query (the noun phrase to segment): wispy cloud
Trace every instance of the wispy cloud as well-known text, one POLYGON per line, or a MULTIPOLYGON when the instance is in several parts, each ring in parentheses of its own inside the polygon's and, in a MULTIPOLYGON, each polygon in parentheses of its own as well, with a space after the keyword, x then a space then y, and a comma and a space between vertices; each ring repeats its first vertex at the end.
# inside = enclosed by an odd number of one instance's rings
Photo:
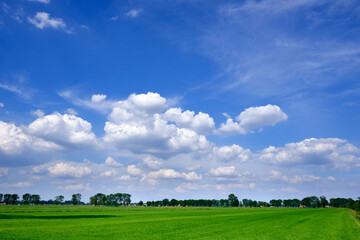
POLYGON ((37 12, 35 16, 33 18, 29 17, 28 16, 28 21, 35 26, 40 29, 48 28, 61 29, 68 33, 72 33, 73 32, 69 30, 66 25, 62 18, 51 18, 49 13, 43 12, 37 12))
POLYGON ((142 11, 142 9, 133 9, 131 10, 125 14, 125 15, 129 17, 134 18, 138 17, 138 16, 142 11))

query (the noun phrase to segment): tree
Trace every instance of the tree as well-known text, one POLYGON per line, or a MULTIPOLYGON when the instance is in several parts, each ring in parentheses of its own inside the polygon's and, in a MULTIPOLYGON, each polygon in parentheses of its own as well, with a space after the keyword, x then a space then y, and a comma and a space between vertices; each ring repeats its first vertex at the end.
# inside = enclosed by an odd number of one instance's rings
POLYGON ((124 193, 123 196, 124 201, 124 205, 130 205, 131 203, 131 194, 124 193))
POLYGON ((153 206, 152 201, 147 201, 146 204, 146 206, 153 206))
POLYGON ((72 195, 72 200, 71 200, 73 205, 78 205, 80 203, 81 197, 82 195, 79 193, 75 194, 72 195))
POLYGON ((11 204, 14 205, 15 205, 19 198, 18 194, 12 194, 11 197, 11 204))
POLYGON ((273 199, 271 200, 270 201, 270 205, 276 207, 281 207, 282 203, 282 200, 280 199, 277 200, 273 199))
POLYGON ((168 206, 170 202, 169 199, 166 198, 162 200, 162 205, 164 206, 168 206))
POLYGON ((23 203, 26 205, 30 204, 31 196, 31 194, 30 193, 26 193, 22 196, 23 200, 23 203))
POLYGON ((319 198, 315 196, 310 196, 312 197, 307 197, 301 200, 301 204, 306 205, 304 206, 309 207, 316 208, 321 206, 319 198))
POLYGON ((144 205, 143 201, 140 201, 138 204, 139 206, 143 206, 144 205))
POLYGON ((174 206, 178 205, 178 201, 175 199, 171 199, 170 202, 170 206, 174 206))
POLYGON ((8 205, 9 204, 11 203, 11 194, 4 194, 4 203, 8 205))
POLYGON ((3 202, 3 195, 4 194, 0 193, 0 203, 3 202))
POLYGON ((325 208, 325 206, 329 204, 329 203, 326 198, 325 196, 321 196, 320 199, 320 203, 323 208, 325 208))
POLYGON ((30 203, 36 204, 34 205, 38 205, 40 202, 40 196, 36 194, 32 195, 31 194, 30 203))
POLYGON ((228 197, 228 199, 230 206, 234 207, 238 207, 239 206, 239 202, 238 197, 237 197, 233 194, 229 194, 228 197))
POLYGON ((55 198, 55 202, 54 200, 55 204, 59 205, 57 204, 62 204, 64 200, 64 196, 62 195, 57 196, 55 198))

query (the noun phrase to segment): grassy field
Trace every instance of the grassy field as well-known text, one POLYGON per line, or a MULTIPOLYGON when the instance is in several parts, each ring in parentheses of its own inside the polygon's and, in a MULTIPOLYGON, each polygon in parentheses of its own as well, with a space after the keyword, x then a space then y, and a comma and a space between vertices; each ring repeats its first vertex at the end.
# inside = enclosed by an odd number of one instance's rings
POLYGON ((125 239, 293 239, 360 239, 360 227, 348 210, 344 209, 275 209, 271 208, 261 209, 227 208, 168 208, 116 207, 62 206, 0 206, 0 239, 125 239))

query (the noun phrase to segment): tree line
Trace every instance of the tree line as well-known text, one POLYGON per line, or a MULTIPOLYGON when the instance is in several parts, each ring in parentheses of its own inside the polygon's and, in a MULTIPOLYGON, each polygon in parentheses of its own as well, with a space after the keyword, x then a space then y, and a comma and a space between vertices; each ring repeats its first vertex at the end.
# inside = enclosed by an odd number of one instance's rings
POLYGON ((360 197, 357 201, 350 198, 331 198, 329 202, 324 195, 319 198, 315 196, 306 197, 302 199, 273 199, 268 202, 264 201, 258 201, 244 198, 240 201, 234 194, 230 194, 227 199, 199 199, 195 200, 195 199, 180 200, 172 199, 170 200, 166 198, 162 200, 154 201, 147 201, 145 204, 142 200, 137 204, 140 206, 146 205, 147 206, 153 206, 160 207, 165 206, 202 207, 268 207, 293 207, 322 208, 328 207, 345 208, 350 208, 355 210, 360 211, 360 197))
POLYGON ((41 199, 40 195, 36 194, 34 194, 26 193, 22 195, 22 200, 20 200, 20 198, 18 194, 4 194, 0 193, 0 203, 2 203, 8 205, 14 205, 18 204, 29 205, 48 205, 52 204, 59 205, 57 204, 72 205, 84 205, 85 203, 81 201, 81 196, 83 196, 79 193, 75 194, 73 194, 71 200, 68 200, 64 201, 64 197, 63 195, 59 195, 54 198, 54 200, 50 199, 51 200, 41 200, 41 199))
MULTIPOLYGON (((136 205, 143 206, 154 206, 158 207, 167 206, 178 206, 209 207, 299 207, 318 208, 322 207, 349 208, 360 212, 360 197, 357 201, 350 198, 332 198, 328 201, 325 196, 318 197, 314 196, 306 197, 302 199, 273 199, 268 202, 264 201, 258 201, 244 198, 240 201, 234 194, 230 194, 227 199, 192 199, 182 200, 172 199, 170 200, 166 198, 158 201, 147 201, 145 204, 142 200, 136 205)), ((54 200, 51 199, 46 201, 41 199, 40 195, 27 193, 23 194, 21 201, 18 194, 4 194, 0 193, 0 203, 11 205, 19 204, 30 205, 58 204, 67 205, 84 205, 85 203, 81 201, 82 195, 79 193, 73 194, 71 200, 64 200, 64 196, 62 195, 55 196, 54 200)), ((126 206, 131 204, 131 194, 125 193, 118 193, 106 195, 102 193, 98 193, 90 197, 90 202, 86 204, 97 206, 126 206)))

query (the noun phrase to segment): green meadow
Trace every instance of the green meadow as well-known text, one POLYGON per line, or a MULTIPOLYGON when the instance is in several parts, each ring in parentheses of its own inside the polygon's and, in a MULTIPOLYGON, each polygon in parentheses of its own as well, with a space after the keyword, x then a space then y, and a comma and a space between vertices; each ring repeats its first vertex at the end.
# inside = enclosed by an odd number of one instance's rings
POLYGON ((360 239, 360 228, 359 224, 347 209, 322 209, 276 208, 222 208, 164 207, 160 208, 152 207, 111 207, 69 206, 0 206, 0 239, 125 239, 293 239, 360 239))

